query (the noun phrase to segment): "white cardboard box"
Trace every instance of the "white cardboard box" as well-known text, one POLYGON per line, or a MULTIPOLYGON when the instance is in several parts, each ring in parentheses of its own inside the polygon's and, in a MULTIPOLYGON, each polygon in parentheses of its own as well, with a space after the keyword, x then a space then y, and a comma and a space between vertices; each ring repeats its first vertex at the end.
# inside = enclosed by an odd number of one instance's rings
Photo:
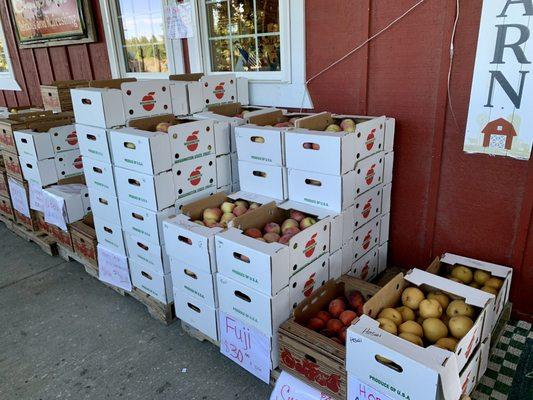
POLYGON ((388 241, 389 240, 390 230, 390 213, 386 213, 388 214, 382 214, 380 218, 381 218, 380 233, 380 241, 379 239, 380 245, 381 245, 388 241))
POLYGON ((284 149, 286 128, 266 127, 254 125, 243 125, 235 128, 235 135, 236 147, 239 159, 243 161, 267 164, 277 166, 285 166, 285 158, 284 149))
POLYGON ((179 202, 187 198, 192 200, 191 196, 200 193, 212 190, 216 191, 217 183, 216 156, 209 156, 198 159, 194 159, 178 164, 174 164, 172 171, 174 181, 175 191, 174 196, 179 202))
POLYGON ((47 159, 39 161, 30 157, 21 156, 19 159, 23 175, 25 180, 40 187, 45 187, 57 183, 58 177, 54 159, 47 159))
POLYGON ((354 239, 354 247, 353 252, 354 256, 354 260, 357 260, 369 251, 373 247, 380 244, 381 220, 381 216, 376 216, 376 217, 360 228, 355 231, 353 235, 354 239))
POLYGON ((363 194, 355 199, 354 224, 354 229, 356 230, 360 228, 365 224, 382 213, 383 186, 380 185, 363 194))
POLYGON ((104 192, 110 196, 116 196, 116 188, 114 174, 114 169, 111 164, 94 159, 83 157, 83 168, 87 186, 92 189, 98 190, 104 192))
MULTIPOLYGON (((189 102, 189 113, 196 113, 201 112, 207 106, 216 104, 237 102, 237 80, 234 74, 205 75, 193 77, 191 73, 191 79, 187 83, 187 87, 189 102)), ((185 79, 182 75, 180 79, 185 79)), ((246 97, 242 96, 245 101, 246 97)))
POLYGON ((170 145, 170 139, 168 133, 146 131, 129 127, 111 130, 110 134, 114 165, 123 168, 146 174, 155 175, 171 169, 172 165, 170 145))
MULTIPOLYGON (((243 230, 253 227, 261 229, 268 223, 274 221, 280 224, 288 218, 291 205, 284 204, 278 207, 274 204, 270 203, 234 220, 234 226, 216 235, 216 255, 218 271, 223 274, 256 290, 273 296, 288 285, 290 276, 303 268, 322 255, 329 252, 329 217, 320 220, 315 224, 292 237, 287 245, 276 243, 266 243, 244 235, 243 230)), ((305 207, 297 206, 299 211, 306 212, 305 207)))
POLYGON ((379 259, 378 260, 379 253, 379 249, 378 245, 376 245, 364 255, 360 256, 360 258, 354 262, 350 271, 348 274, 362 280, 369 281, 376 277, 378 273, 379 259))
POLYGON ((225 193, 228 188, 222 188, 218 189, 215 187, 193 193, 188 196, 176 200, 175 205, 176 212, 179 212, 185 204, 211 196, 223 190, 225 193))
POLYGON ((83 163, 81 155, 79 149, 71 150, 59 153, 55 155, 55 164, 57 172, 58 179, 63 179, 83 174, 83 163))
POLYGON ((98 190, 91 187, 89 194, 93 215, 98 218, 106 221, 110 222, 115 225, 121 225, 120 211, 119 207, 118 198, 110 195, 104 191, 98 190))
POLYGON ((146 265, 142 265, 130 259, 130 273, 133 286, 149 295, 155 299, 165 304, 169 304, 173 302, 173 297, 172 282, 170 274, 161 274, 154 269, 150 268, 146 265))
POLYGON ((174 183, 171 171, 166 171, 154 176, 148 175, 118 167, 115 167, 115 179, 118 196, 119 199, 154 211, 160 211, 173 205, 175 198, 174 183))
POLYGON ((108 129, 79 124, 76 124, 76 128, 79 142, 79 148, 82 156, 111 164, 113 162, 110 142, 109 131, 108 129))
POLYGON ((297 307, 304 299, 310 296, 313 292, 326 283, 329 279, 329 254, 326 253, 292 276, 289 281, 289 299, 293 309, 297 307))
POLYGON ((336 279, 340 278, 343 273, 342 270, 342 250, 340 249, 330 254, 329 259, 329 279, 336 279))
POLYGON ((239 179, 241 190, 252 193, 256 193, 277 199, 284 200, 288 198, 287 175, 287 168, 263 164, 253 163, 242 161, 238 161, 239 179))
POLYGON ((171 155, 173 163, 179 163, 207 156, 229 153, 230 146, 229 141, 229 130, 218 130, 222 135, 216 136, 217 132, 215 129, 215 121, 211 120, 197 120, 181 119, 179 124, 171 126, 168 131, 171 147, 171 155))
POLYGON ((170 113, 172 110, 172 106, 170 88, 170 82, 167 80, 154 80, 149 80, 129 82, 123 82, 121 85, 122 95, 126 119, 138 118, 170 113))
POLYGON ((364 159, 358 162, 355 167, 356 177, 356 181, 355 198, 383 182, 384 162, 385 156, 383 152, 379 152, 364 159))
POLYGON ((388 242, 384 242, 386 243, 380 244, 378 252, 378 274, 382 272, 387 268, 388 258, 388 242))
POLYGON ((384 175, 383 180, 384 184, 391 183, 393 179, 393 177, 394 153, 395 152, 390 152, 385 154, 384 167, 384 175))
POLYGON ((218 156, 216 158, 217 188, 222 188, 230 186, 233 182, 232 178, 231 169, 231 159, 229 154, 218 156))
POLYGON ((122 226, 124 231, 133 235, 143 238, 143 240, 151 243, 164 245, 163 225, 163 221, 167 218, 175 214, 175 206, 170 207, 158 212, 146 209, 121 200, 120 205, 120 219, 122 222, 122 226))
MULTIPOLYGON (((238 161, 238 157, 236 153, 231 153, 230 156, 231 162, 232 182, 234 184, 238 184, 239 182, 239 174, 238 161)), ((235 190, 233 191, 237 191, 239 190, 235 190)))
MULTIPOLYGON (((288 174, 289 199, 314 206, 328 209, 338 213, 342 212, 354 204, 356 180, 356 176, 355 171, 351 171, 341 176, 328 175, 315 172, 289 169, 288 174)), ((241 187, 242 185, 242 175, 241 177, 241 187)))
POLYGON ((285 148, 287 167, 293 169, 319 172, 323 174, 334 175, 342 175, 354 169, 356 160, 355 156, 356 152, 356 140, 355 133, 339 132, 323 132, 304 129, 289 130, 285 135, 285 148))
POLYGON ((217 273, 217 286, 219 298, 219 307, 221 311, 234 316, 245 323, 252 326, 268 336, 276 336, 279 325, 289 318, 292 310, 289 300, 289 290, 288 286, 282 289, 278 294, 273 297, 263 293, 254 290, 227 277, 220 273, 217 273))
POLYGON ((383 184, 382 210, 382 214, 386 214, 391 212, 391 198, 392 188, 392 184, 393 183, 383 184))
POLYGON ((170 266, 174 291, 181 291, 196 299, 202 303, 214 308, 218 308, 218 297, 216 289, 216 275, 204 271, 192 265, 179 260, 173 257, 170 257, 170 266))
POLYGON ((354 215, 355 206, 351 206, 339 214, 333 213, 331 215, 330 252, 332 253, 336 251, 341 249, 342 245, 346 243, 351 239, 353 239, 354 215))
POLYGON ((41 132, 30 129, 24 129, 26 130, 14 131, 13 133, 17 149, 19 156, 31 157, 32 158, 38 160, 53 158, 55 154, 50 133, 48 132, 41 132))
POLYGON ((393 118, 388 118, 387 116, 385 126, 385 131, 384 150, 386 153, 391 152, 393 151, 395 132, 395 119, 393 118))
POLYGON ((83 194, 86 193, 86 186, 79 184, 68 184, 70 185, 52 186, 45 189, 43 191, 51 194, 56 197, 62 198, 65 206, 63 216, 66 225, 80 220, 86 215, 86 208, 84 204, 84 198, 83 194))
POLYGON ((157 244, 144 240, 144 238, 125 232, 124 236, 125 236, 126 247, 130 261, 133 261, 138 264, 150 268, 160 274, 170 274, 170 264, 168 256, 164 248, 157 244))
POLYGON ((192 326, 215 341, 218 341, 218 310, 195 298, 180 290, 175 288, 174 291, 174 301, 176 313, 176 316, 183 321, 192 326))
POLYGON ((125 124, 126 119, 125 115, 121 90, 110 88, 81 88, 71 90, 71 96, 76 123, 86 125, 103 128, 111 128, 125 124))
POLYGON ((127 256, 127 252, 122 229, 120 225, 105 221, 101 219, 94 215, 94 222, 97 239, 99 244, 105 247, 114 252, 122 255, 127 256))

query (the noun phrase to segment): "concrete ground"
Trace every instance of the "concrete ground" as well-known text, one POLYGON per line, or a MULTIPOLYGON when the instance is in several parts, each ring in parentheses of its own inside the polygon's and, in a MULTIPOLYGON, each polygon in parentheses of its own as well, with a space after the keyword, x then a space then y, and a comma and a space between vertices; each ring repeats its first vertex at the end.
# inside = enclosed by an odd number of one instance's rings
POLYGON ((20 239, 0 224, 0 399, 10 400, 87 399, 173 399, 201 400, 214 399, 268 399, 272 389, 220 354, 216 347, 207 342, 201 343, 185 334, 177 323, 167 327, 152 319, 144 306, 130 297, 122 297, 85 273, 82 267, 75 262, 67 263, 59 258, 46 255, 35 245, 20 239))

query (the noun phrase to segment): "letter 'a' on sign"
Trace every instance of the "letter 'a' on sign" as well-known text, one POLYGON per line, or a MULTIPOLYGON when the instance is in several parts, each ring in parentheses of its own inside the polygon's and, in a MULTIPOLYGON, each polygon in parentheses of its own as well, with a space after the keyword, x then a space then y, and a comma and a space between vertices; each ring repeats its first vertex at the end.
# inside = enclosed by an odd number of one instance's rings
POLYGON ((504 156, 525 160, 530 158, 533 141, 533 20, 533 0, 484 0, 478 42, 464 146, 464 151, 468 153, 481 153, 504 156))

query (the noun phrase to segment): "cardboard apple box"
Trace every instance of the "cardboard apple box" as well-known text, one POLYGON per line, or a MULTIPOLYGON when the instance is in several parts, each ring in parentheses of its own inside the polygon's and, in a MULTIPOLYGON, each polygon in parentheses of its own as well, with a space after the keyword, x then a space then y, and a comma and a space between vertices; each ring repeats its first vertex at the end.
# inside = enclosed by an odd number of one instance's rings
POLYGON ((59 178, 56 167, 55 159, 47 159, 39 161, 29 157, 20 156, 19 159, 24 179, 31 183, 41 187, 45 187, 57 183, 59 178))
POLYGON ((329 254, 326 253, 292 276, 289 281, 289 299, 293 309, 297 307, 303 300, 310 297, 315 291, 326 283, 329 279, 329 254))
POLYGON ((81 155, 79 149, 75 149, 59 153, 55 155, 55 164, 57 172, 58 179, 63 179, 72 177, 83 174, 83 163, 81 155))
POLYGON ((92 189, 94 189, 105 193, 109 196, 116 196, 117 193, 114 175, 114 169, 112 165, 108 163, 87 157, 83 157, 83 168, 87 186, 92 189))
POLYGON ((266 164, 253 163, 242 161, 238 161, 239 177, 239 183, 242 190, 247 192, 258 193, 280 200, 284 200, 288 198, 287 171, 285 167, 274 166, 266 164))
POLYGON ((171 169, 172 165, 170 150, 170 141, 168 133, 148 131, 130 127, 126 127, 110 131, 111 144, 113 155, 113 161, 115 166, 150 175, 154 175, 171 169))
POLYGON ((385 154, 384 165, 384 170, 383 181, 385 184, 390 183, 392 182, 393 176, 394 154, 394 152, 390 152, 385 154))
POLYGON ((119 200, 125 201, 154 211, 160 211, 173 205, 175 198, 174 182, 171 170, 156 175, 148 175, 118 167, 115 167, 115 180, 119 200))
MULTIPOLYGON (((238 157, 236 153, 231 153, 230 155, 231 163, 232 183, 233 184, 239 184, 239 174, 238 161, 238 157)), ((239 190, 235 190, 233 191, 237 191, 239 190)))
POLYGON ((344 244, 353 239, 354 214, 355 210, 355 206, 351 206, 347 208, 347 209, 340 213, 332 213, 331 216, 330 251, 331 253, 341 249, 344 244))
POLYGON ((4 216, 10 220, 14 220, 15 216, 14 217, 14 212, 11 201, 9 197, 6 197, 0 196, 0 215, 4 216))
POLYGON ((382 213, 383 186, 380 185, 359 196, 359 197, 355 199, 354 224, 354 229, 357 230, 382 213))
POLYGON ((24 179, 23 174, 22 168, 19 157, 15 154, 11 153, 4 149, 5 150, 1 150, 2 158, 6 171, 7 175, 11 176, 17 179, 22 180, 24 179))
POLYGON ((174 301, 176 313, 176 317, 197 329, 201 332, 215 341, 219 341, 218 320, 218 309, 214 308, 192 296, 182 290, 174 288, 174 301))
POLYGON ((378 263, 379 265, 378 256, 379 246, 375 245, 374 247, 369 250, 369 251, 354 262, 348 274, 362 280, 369 281, 376 277, 378 273, 378 263))
POLYGON ((126 120, 126 116, 124 112, 123 97, 120 88, 99 88, 94 87, 90 88, 77 88, 71 90, 71 94, 72 102, 76 123, 86 125, 103 128, 110 128, 124 125, 126 120))
POLYGON ((30 129, 18 131, 13 132, 17 149, 19 155, 30 157, 39 160, 50 158, 53 158, 55 154, 50 134, 46 130, 46 132, 35 131, 30 129))
POLYGON ((120 212, 118 198, 110 195, 106 192, 97 189, 91 188, 89 192, 89 196, 91 205, 92 212, 95 217, 105 221, 111 222, 112 224, 120 226, 121 224, 120 212))
POLYGON ((178 164, 174 164, 172 171, 175 191, 174 195, 177 200, 184 200, 192 195, 204 192, 208 190, 216 190, 217 184, 216 157, 213 155, 207 157, 203 157, 199 159, 194 159, 178 164))
MULTIPOLYGON (((321 219, 316 216, 317 223, 293 236, 287 245, 276 243, 266 243, 245 235, 244 231, 249 228, 256 228, 262 230, 265 225, 270 222, 276 222, 281 225, 290 215, 290 207, 285 204, 278 206, 272 202, 233 220, 233 226, 216 235, 216 255, 218 271, 230 278, 247 285, 263 293, 274 295, 288 285, 290 276, 294 274, 322 255, 329 252, 329 216, 321 219)), ((297 210, 306 213, 305 205, 301 205, 297 210)))
POLYGON ((78 137, 80 153, 84 157, 93 159, 110 164, 113 162, 110 140, 110 130, 81 124, 76 124, 76 129, 78 137))
POLYGON ((148 267, 160 274, 170 274, 170 263, 167 254, 163 246, 144 240, 144 238, 125 232, 124 234, 127 252, 130 261, 133 261, 140 265, 148 267))
POLYGON ((354 169, 356 161, 356 137, 354 132, 325 132, 326 127, 334 123, 331 113, 325 112, 295 120, 295 129, 287 132, 285 140, 287 167, 295 169, 313 171, 331 175, 342 175, 354 169))
POLYGON ((390 213, 391 209, 391 201, 392 187, 392 183, 388 183, 383 185, 382 206, 382 213, 385 214, 390 213))
POLYGON ((67 185, 54 185, 43 190, 44 193, 48 193, 58 198, 62 198, 64 201, 64 211, 63 213, 65 224, 66 225, 70 224, 76 221, 82 220, 87 213, 83 200, 83 195, 86 189, 85 185, 79 184, 69 184, 67 185))
MULTIPOLYGON (((443 399, 457 399, 461 393, 459 382, 459 373, 471 358, 476 348, 491 333, 486 318, 488 308, 492 306, 493 300, 490 295, 418 269, 413 269, 405 275, 399 274, 386 285, 364 305, 365 314, 349 328, 347 343, 347 371, 355 375, 367 384, 375 384, 375 380, 385 383, 388 388, 399 388, 411 398, 441 398, 439 393, 444 393, 443 399), (455 353, 432 346, 423 348, 379 328, 379 322, 375 319, 383 308, 399 306, 403 290, 410 286, 415 286, 425 292, 432 291, 442 291, 453 299, 461 299, 473 306, 478 314, 471 329, 458 343, 455 353), (399 369, 404 371, 398 375, 399 369)), ((384 394, 391 396, 393 394, 388 389, 384 394)), ((392 398, 401 398, 397 394, 392 398)))
POLYGON ((229 134, 225 137, 220 137, 217 144, 216 136, 215 123, 213 120, 195 120, 182 118, 175 121, 179 123, 170 127, 168 131, 170 139, 172 162, 179 163, 207 156, 218 155, 217 146, 219 143, 223 152, 219 154, 226 154, 229 149, 229 134))
POLYGON ((173 300, 172 282, 170 274, 161 274, 155 269, 151 268, 146 265, 138 263, 134 260, 129 259, 129 263, 131 280, 133 286, 138 289, 154 298, 156 300, 164 304, 171 304, 173 300))
POLYGON ((204 271, 191 264, 179 260, 174 257, 170 256, 170 267, 174 292, 181 291, 194 298, 201 303, 213 308, 218 308, 218 295, 216 289, 216 275, 204 271))
POLYGON ((0 167, 0 196, 7 197, 9 197, 9 192, 7 180, 7 174, 4 168, 0 167))
POLYGON ((383 152, 379 152, 366 158, 366 159, 359 161, 355 164, 356 181, 355 198, 382 183, 383 183, 384 163, 385 157, 383 152))
POLYGON ((386 120, 385 127, 385 131, 384 150, 386 153, 394 151, 393 150, 394 141, 395 133, 395 120, 396 119, 387 117, 386 120))
POLYGON ((384 242, 386 243, 381 244, 378 249, 378 274, 379 274, 384 271, 387 267, 388 259, 388 242, 384 242))
POLYGON ((316 172, 288 169, 288 179, 289 199, 314 206, 328 209, 338 213, 342 212, 354 204, 356 181, 356 174, 353 170, 343 175, 339 176, 323 174, 316 172))
POLYGON ((233 181, 231 171, 231 159, 229 154, 218 156, 216 158, 217 188, 229 188, 229 192, 231 192, 230 187, 233 181))
POLYGON ((289 290, 288 286, 284 287, 280 292, 273 296, 255 290, 246 285, 229 278, 222 273, 217 273, 217 285, 219 300, 219 309, 224 312, 259 330, 261 332, 270 337, 276 337, 278 328, 284 321, 290 317, 292 308, 290 306, 289 290))
POLYGON ((293 126, 291 122, 289 126, 289 118, 283 115, 282 110, 275 110, 270 112, 253 116, 248 119, 249 123, 235 128, 235 136, 237 152, 240 160, 251 162, 268 164, 276 166, 285 166, 285 132, 293 126), (282 124, 279 126, 275 125, 282 124))
POLYGON ((52 119, 48 120, 36 121, 28 123, 28 128, 14 131, 13 134, 18 153, 20 155, 28 156, 40 160, 54 157, 54 154, 64 151, 78 149, 78 142, 76 130, 72 122, 72 115, 64 113, 52 119))
POLYGON ((353 235, 354 239, 354 249, 353 247, 354 260, 357 260, 369 251, 373 247, 379 244, 380 240, 381 220, 380 216, 379 215, 360 228, 355 231, 353 235))
POLYGON ((249 202, 256 202, 261 205, 274 201, 270 198, 249 193, 239 192, 228 196, 225 193, 219 192, 199 200, 189 202, 181 207, 181 213, 174 217, 166 219, 163 223, 163 227, 164 241, 166 245, 167 251, 171 256, 197 268, 207 273, 214 273, 217 271, 215 253, 215 235, 223 230, 223 228, 217 227, 210 228, 193 222, 199 220, 203 220, 203 211, 208 208, 219 207, 226 201, 233 202, 237 200, 245 200, 249 202))
POLYGON ((355 129, 356 141, 356 160, 359 161, 371 155, 384 150, 385 144, 385 134, 387 126, 387 122, 388 118, 384 116, 379 117, 365 116, 334 114, 333 117, 336 124, 340 125, 343 119, 350 119, 354 121, 356 125, 355 129))
POLYGON ((170 207, 158 212, 146 209, 121 200, 120 205, 120 219, 124 231, 142 238, 151 243, 164 245, 163 225, 163 221, 175 213, 175 206, 170 207))
POLYGON ((121 84, 121 87, 125 114, 127 119, 146 117, 163 114, 167 114, 172 111, 172 106, 170 88, 170 82, 167 80, 146 80, 142 81, 126 82, 121 84))
POLYGON ((341 277, 343 275, 342 270, 342 250, 340 249, 330 254, 329 259, 329 279, 337 279, 341 277))
POLYGON ((381 246, 383 244, 385 243, 389 240, 390 228, 390 213, 386 213, 381 215, 380 230, 380 238, 379 242, 381 246))
POLYGON ((94 222, 97 239, 99 244, 113 252, 120 254, 127 257, 127 252, 122 229, 120 225, 105 221, 95 216, 94 218, 94 222))
POLYGON ((513 270, 511 268, 470 258, 449 253, 445 253, 441 257, 437 257, 430 265, 427 269, 428 272, 438 275, 447 276, 455 265, 461 265, 471 268, 473 273, 477 269, 489 272, 492 276, 503 280, 503 285, 496 296, 492 307, 488 312, 487 318, 490 322, 493 329, 494 328, 503 310, 505 305, 509 300, 510 291, 511 287, 513 270))

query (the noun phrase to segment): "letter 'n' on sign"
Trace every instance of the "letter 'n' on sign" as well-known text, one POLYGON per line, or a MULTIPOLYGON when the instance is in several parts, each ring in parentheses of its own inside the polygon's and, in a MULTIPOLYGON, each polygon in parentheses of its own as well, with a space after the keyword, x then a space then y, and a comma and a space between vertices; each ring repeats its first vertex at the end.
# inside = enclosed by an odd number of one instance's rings
POLYGON ((464 146, 464 151, 471 153, 481 153, 505 156, 526 160, 530 158, 533 141, 533 0, 484 0, 483 5, 471 94, 464 146))

